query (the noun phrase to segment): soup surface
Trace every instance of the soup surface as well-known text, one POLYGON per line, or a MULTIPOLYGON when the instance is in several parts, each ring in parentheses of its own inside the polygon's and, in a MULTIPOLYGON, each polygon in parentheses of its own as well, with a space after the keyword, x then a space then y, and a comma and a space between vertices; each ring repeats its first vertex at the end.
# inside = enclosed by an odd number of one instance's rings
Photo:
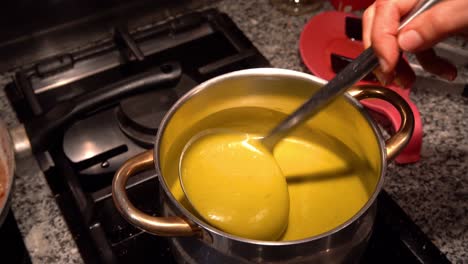
MULTIPOLYGON (((378 179, 378 172, 369 163, 358 147, 350 147, 333 136, 322 130, 320 126, 306 126, 300 128, 276 146, 273 154, 286 180, 289 197, 289 212, 286 229, 277 240, 287 241, 302 239, 321 234, 331 230, 353 217, 365 204, 374 190, 378 179)), ((162 168, 165 179, 172 193, 179 202, 196 216, 200 217, 200 213, 193 209, 182 191, 178 176, 179 171, 178 163, 173 161, 179 160, 183 149, 193 136, 203 131, 220 128, 252 135, 264 135, 276 124, 284 118, 285 114, 277 111, 263 108, 246 108, 228 109, 215 113, 188 129, 178 138, 165 155, 162 168)), ((240 191, 248 193, 258 189, 258 182, 247 182, 236 187, 240 191)), ((250 171, 250 168, 239 162, 232 160, 231 169, 238 171, 250 171)), ((272 198, 269 203, 264 204, 265 208, 279 207, 284 210, 285 204, 276 202, 272 198)), ((220 195, 213 192, 210 194, 211 201, 220 201, 220 195)), ((262 204, 251 199, 235 206, 246 206, 253 203, 262 204)), ((278 218, 268 218, 270 222, 275 222, 274 226, 280 226, 278 218)), ((203 175, 194 175, 194 181, 198 177, 210 177, 210 173, 203 175)), ((247 226, 237 226, 234 228, 247 230, 247 226)), ((199 162, 195 159, 191 161, 193 167, 199 162)), ((205 220, 215 227, 222 228, 209 221, 205 220)), ((353 131, 342 131, 347 135, 353 131)), ((239 236, 246 237, 253 237, 246 234, 239 236)))
POLYGON ((275 149, 274 155, 287 180, 289 190, 290 208, 288 227, 281 240, 295 240, 320 234, 328 231, 347 221, 362 208, 369 198, 368 192, 360 177, 363 173, 363 168, 356 168, 357 162, 348 159, 349 150, 342 146, 331 146, 332 142, 328 142, 331 148, 327 148, 327 144, 319 143, 301 138, 289 137, 280 142, 275 149))
POLYGON ((258 139, 250 135, 239 133, 213 130, 196 137, 188 144, 180 163, 181 183, 190 202, 201 216, 212 225, 226 232, 243 237, 260 240, 277 240, 284 232, 288 222, 289 212, 289 197, 287 183, 273 155, 261 145, 258 139))

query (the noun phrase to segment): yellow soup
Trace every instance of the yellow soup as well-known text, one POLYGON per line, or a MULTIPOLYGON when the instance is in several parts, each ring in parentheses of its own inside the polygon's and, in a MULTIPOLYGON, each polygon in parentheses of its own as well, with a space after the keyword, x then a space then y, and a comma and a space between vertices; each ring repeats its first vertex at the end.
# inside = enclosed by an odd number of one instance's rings
MULTIPOLYGON (((378 178, 378 173, 370 164, 357 146, 351 147, 317 127, 303 126, 278 144, 275 148, 273 155, 286 180, 289 203, 289 213, 286 230, 276 240, 286 241, 302 239, 321 234, 331 230, 353 217, 365 204, 375 188, 378 178)), ((179 173, 178 162, 183 148, 192 137, 206 130, 221 128, 253 135, 264 135, 286 115, 273 110, 261 108, 235 108, 215 113, 185 131, 167 153, 163 167, 163 172, 172 193, 179 202, 194 214, 200 216, 212 225, 226 232, 248 238, 267 240, 275 240, 271 237, 265 239, 265 234, 273 234, 284 224, 281 216, 286 210, 285 193, 277 174, 270 177, 264 175, 248 178, 255 170, 256 163, 240 162, 241 156, 223 161, 230 173, 245 172, 244 178, 236 182, 235 188, 246 197, 252 195, 252 199, 239 199, 236 204, 226 203, 225 199, 232 199, 228 195, 217 193, 215 186, 204 186, 214 175, 209 171, 203 174, 193 175, 194 182, 188 183, 184 182, 185 188, 189 185, 197 189, 198 194, 203 194, 206 202, 204 209, 200 210, 200 204, 196 205, 198 212, 191 207, 182 191, 178 177, 179 173), (234 217, 228 229, 206 216, 216 202, 232 208, 244 208, 252 205, 263 206, 265 210, 271 210, 269 216, 256 223, 266 223, 269 227, 244 224, 247 216, 234 212, 229 213, 234 217), (272 189, 278 192, 264 199, 258 198, 272 189), (260 187, 260 182, 267 182, 272 185, 260 187), (201 177, 202 181, 196 182, 195 177, 201 177)), ((200 147, 213 152, 213 146, 233 139, 223 137, 206 141, 200 147)), ((200 172, 200 167, 196 164, 202 164, 203 160, 194 156, 187 171, 200 172)), ((221 189, 227 187, 225 183, 218 183, 221 189)))
POLYGON ((280 142, 275 149, 274 154, 288 182, 290 205, 290 211, 288 227, 281 240, 294 240, 314 236, 328 231, 345 222, 360 210, 370 197, 365 186, 360 179, 360 174, 365 173, 352 165, 358 164, 344 157, 348 150, 343 146, 335 146, 331 149, 321 144, 299 138, 290 137, 280 142), (341 151, 337 153, 333 151, 341 151))

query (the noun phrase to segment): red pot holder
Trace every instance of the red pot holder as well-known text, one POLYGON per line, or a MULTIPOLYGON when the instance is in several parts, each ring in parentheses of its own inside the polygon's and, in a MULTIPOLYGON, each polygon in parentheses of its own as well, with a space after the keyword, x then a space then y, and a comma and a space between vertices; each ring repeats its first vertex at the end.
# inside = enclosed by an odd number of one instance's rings
MULTIPOLYGON (((350 60, 358 56, 364 49, 361 39, 362 29, 360 19, 351 14, 335 11, 320 13, 314 17, 307 23, 302 32, 300 38, 300 53, 304 63, 311 72, 315 75, 326 80, 332 79, 339 70, 350 60)), ((393 83, 385 87, 398 93, 410 106, 413 112, 415 120, 415 128, 410 142, 396 158, 396 162, 401 164, 417 162, 420 158, 420 154, 422 142, 422 125, 419 112, 416 106, 409 98, 412 82, 406 87, 401 87, 393 83)), ((396 131, 400 125, 400 116, 398 112, 391 104, 381 100, 375 99, 369 99, 361 102, 364 106, 384 116, 391 124, 392 128, 396 131)), ((373 75, 374 74, 370 74, 357 84, 366 84, 381 85, 373 75)), ((404 60, 405 67, 411 69, 406 60, 404 60)))

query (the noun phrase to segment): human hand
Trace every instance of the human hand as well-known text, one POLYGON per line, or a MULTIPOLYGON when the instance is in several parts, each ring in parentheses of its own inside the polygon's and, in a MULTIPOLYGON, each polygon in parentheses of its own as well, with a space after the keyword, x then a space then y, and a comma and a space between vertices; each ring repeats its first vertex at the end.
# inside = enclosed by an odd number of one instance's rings
POLYGON ((418 2, 418 0, 376 0, 371 6, 366 9, 363 16, 363 41, 366 48, 372 45, 379 59, 381 75, 379 79, 385 84, 391 82, 394 76, 393 71, 399 59, 400 50, 416 53, 415 54, 422 67, 426 70, 448 80, 452 80, 456 78, 457 72, 455 67, 447 61, 437 56, 431 47, 440 41, 449 36, 456 34, 464 34, 468 36, 468 0, 448 0, 442 1, 418 16, 399 32, 400 19, 412 9, 418 2))

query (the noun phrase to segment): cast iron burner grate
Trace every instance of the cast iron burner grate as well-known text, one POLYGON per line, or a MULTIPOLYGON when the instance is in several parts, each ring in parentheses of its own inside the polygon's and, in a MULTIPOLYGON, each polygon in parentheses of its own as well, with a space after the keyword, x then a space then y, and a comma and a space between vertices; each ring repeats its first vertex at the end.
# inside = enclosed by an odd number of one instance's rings
MULTIPOLYGON (((17 73, 17 81, 8 85, 6 90, 9 98, 22 122, 26 125, 40 117, 51 108, 78 97, 103 89, 114 83, 158 67, 161 71, 174 73, 180 68, 180 74, 171 84, 150 86, 148 91, 110 100, 79 113, 73 120, 57 128, 47 146, 48 155, 37 155, 38 160, 45 173, 49 184, 86 263, 173 263, 175 260, 167 239, 147 234, 129 224, 118 213, 112 201, 111 192, 111 182, 116 169, 127 159, 151 147, 161 118, 174 102, 198 83, 220 74, 240 69, 269 66, 268 62, 227 16, 215 10, 207 10, 179 17, 175 20, 131 34, 117 30, 113 31, 124 36, 116 37, 93 50, 87 49, 86 54, 65 54, 66 62, 73 63, 48 74, 34 72, 34 68, 17 73), (79 70, 82 77, 59 85, 50 81, 75 74, 79 70), (103 61, 120 62, 110 65, 101 65, 103 61), (90 70, 94 74, 85 74, 90 70)), ((448 261, 386 193, 382 192, 378 199, 378 212, 375 230, 362 263, 442 263, 448 261)), ((158 212, 158 177, 149 171, 132 177, 127 188, 129 197, 140 210, 150 214, 158 212)))

